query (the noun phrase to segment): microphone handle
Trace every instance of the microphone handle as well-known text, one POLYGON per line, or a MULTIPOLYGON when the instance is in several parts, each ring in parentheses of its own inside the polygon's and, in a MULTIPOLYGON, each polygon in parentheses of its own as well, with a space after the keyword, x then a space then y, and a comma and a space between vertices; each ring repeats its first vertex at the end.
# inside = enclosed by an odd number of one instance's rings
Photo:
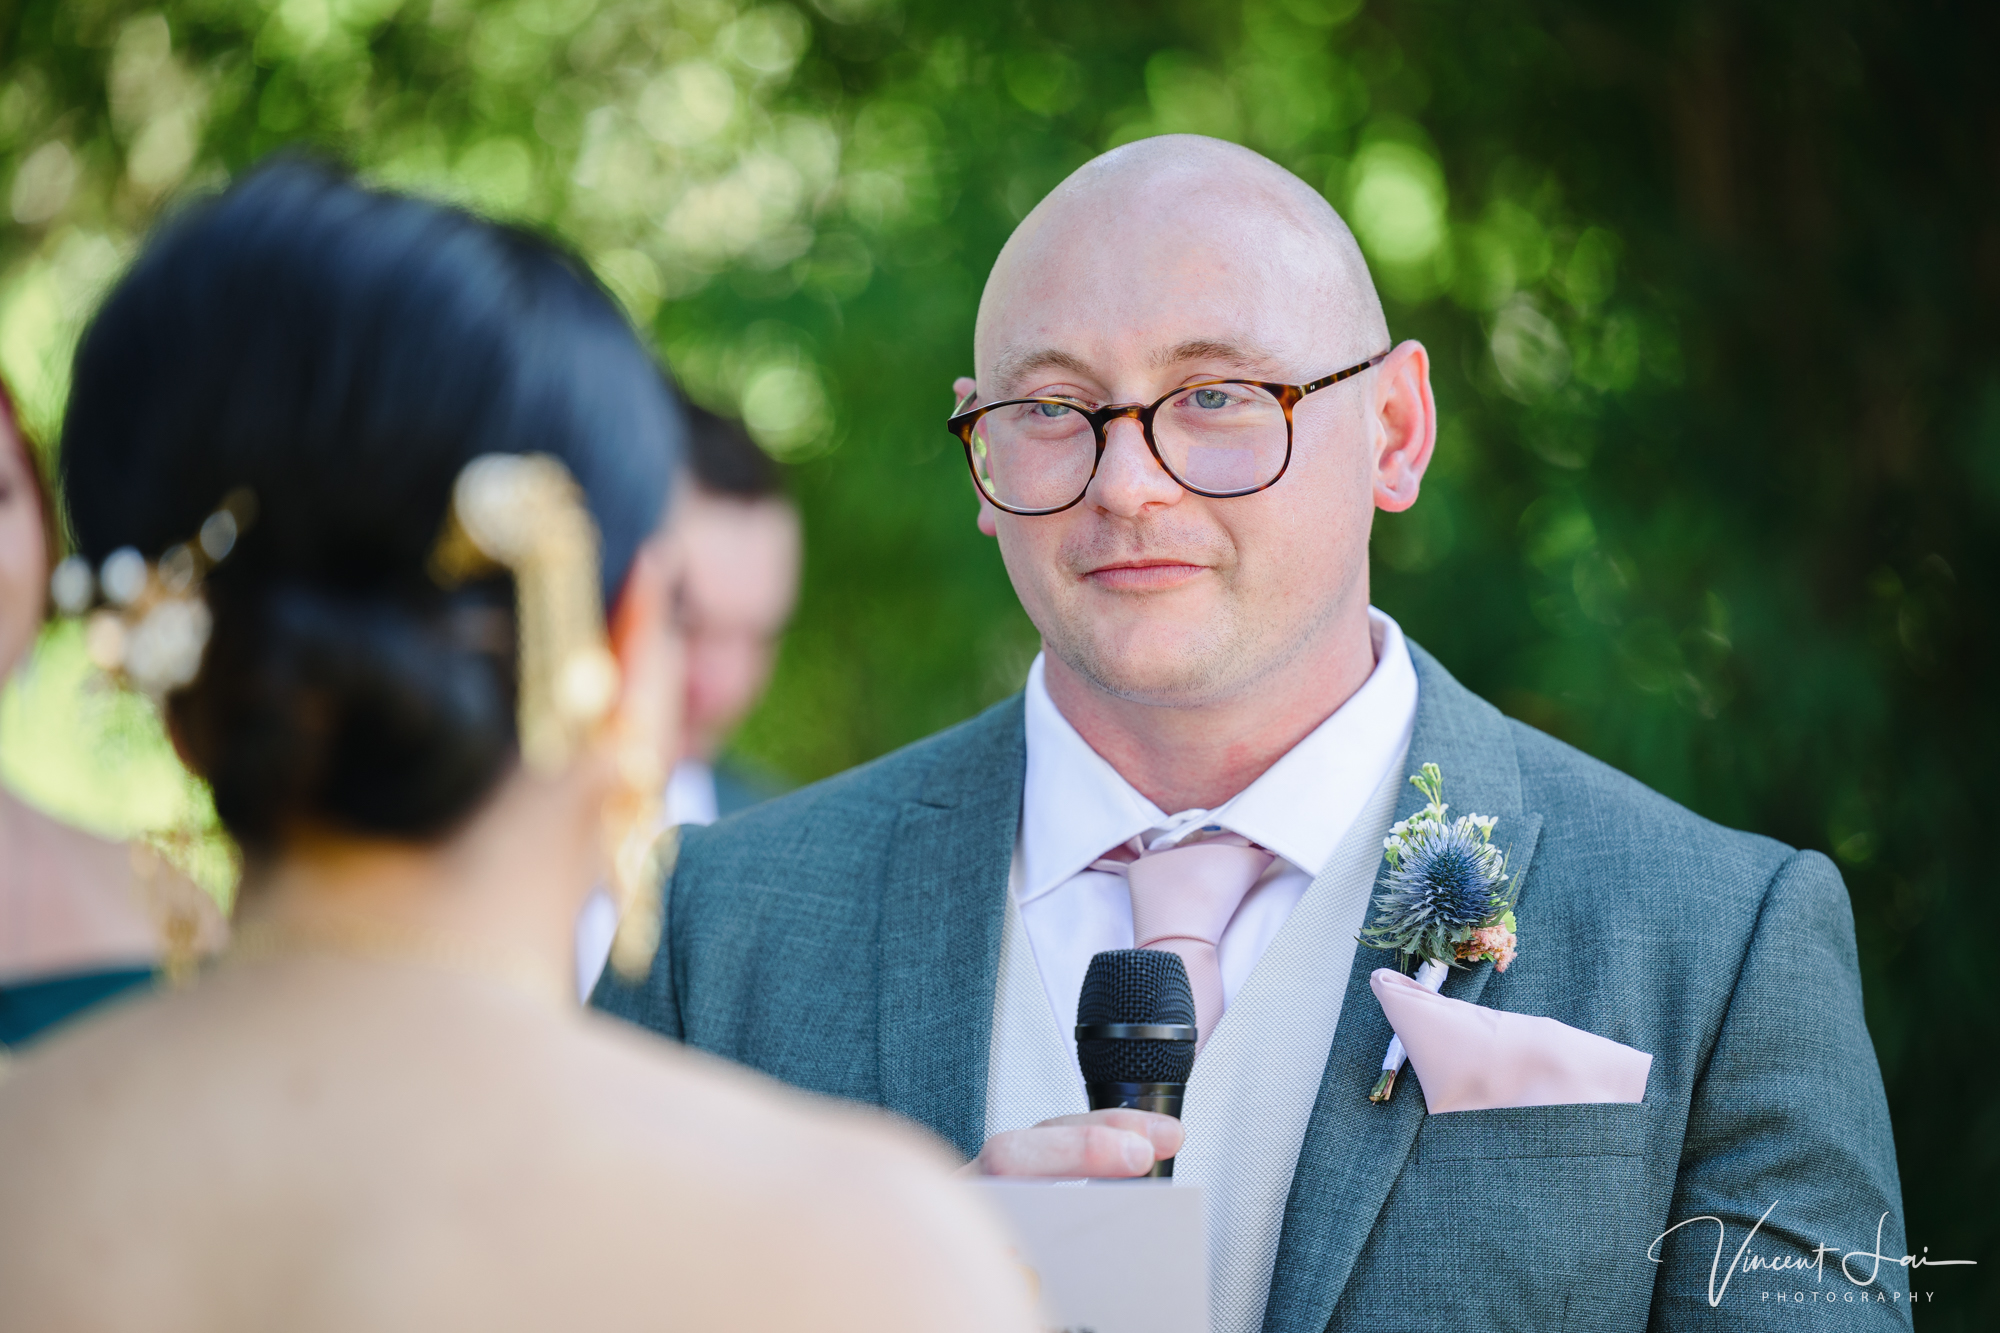
MULTIPOLYGON (((1090 1110, 1127 1108, 1162 1113, 1179 1119, 1186 1085, 1182 1083, 1142 1083, 1097 1082, 1085 1084, 1090 1110)), ((1171 1178, 1173 1174, 1174 1159, 1170 1157, 1156 1161, 1145 1177, 1171 1178)))

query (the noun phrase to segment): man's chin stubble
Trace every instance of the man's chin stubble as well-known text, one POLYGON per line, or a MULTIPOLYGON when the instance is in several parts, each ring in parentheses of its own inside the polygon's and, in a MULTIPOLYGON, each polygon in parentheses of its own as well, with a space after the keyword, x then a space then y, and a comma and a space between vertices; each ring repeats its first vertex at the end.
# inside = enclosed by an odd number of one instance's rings
POLYGON ((1287 643, 1262 642, 1233 616, 1212 616, 1222 624, 1203 624, 1178 646, 1142 654, 1144 662, 1133 662, 1134 652, 1119 652, 1088 633, 1075 633, 1062 620, 1043 633, 1045 648, 1076 675, 1106 695, 1137 704, 1176 709, 1198 708, 1239 701, 1266 680, 1307 654, 1337 610, 1331 602, 1312 621, 1298 625, 1287 643))
POLYGON ((1144 654, 1144 662, 1133 662, 1134 654, 1112 650, 1089 634, 1073 634, 1063 626, 1057 633, 1044 635, 1046 648, 1072 672, 1100 692, 1125 701, 1154 707, 1191 708, 1210 705, 1239 693, 1245 654, 1238 635, 1205 627, 1191 641, 1174 650, 1144 654))

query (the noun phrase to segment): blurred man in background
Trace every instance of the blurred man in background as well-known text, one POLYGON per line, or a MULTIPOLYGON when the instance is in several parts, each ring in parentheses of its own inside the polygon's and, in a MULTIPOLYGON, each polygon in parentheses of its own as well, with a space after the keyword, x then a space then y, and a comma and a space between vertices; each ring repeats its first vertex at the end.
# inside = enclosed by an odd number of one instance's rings
MULTIPOLYGON (((803 536, 798 512, 786 491, 782 469, 748 435, 740 423, 687 402, 690 468, 693 482, 681 522, 686 555, 678 611, 687 650, 682 753, 671 774, 666 797, 665 823, 705 825, 779 793, 775 779, 722 754, 729 738, 759 700, 770 679, 780 639, 797 600, 803 536)), ((608 894, 600 890, 587 901, 576 931, 579 994, 587 998, 603 968, 616 930, 617 912, 608 894)))
POLYGON ((690 404, 690 461, 695 483, 685 516, 687 559, 680 611, 687 646, 685 749, 669 783, 668 812, 671 823, 706 824, 778 793, 772 779, 721 755, 726 742, 762 696, 772 673, 780 637, 796 603, 801 563, 801 524, 778 465, 756 445, 738 423, 690 404))

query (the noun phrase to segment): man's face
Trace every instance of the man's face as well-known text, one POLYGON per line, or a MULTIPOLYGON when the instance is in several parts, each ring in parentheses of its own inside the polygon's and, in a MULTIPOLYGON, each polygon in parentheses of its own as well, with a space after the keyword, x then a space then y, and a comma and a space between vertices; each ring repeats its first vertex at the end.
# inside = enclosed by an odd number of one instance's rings
POLYGON ((744 500, 696 490, 690 500, 680 529, 685 562, 681 586, 681 613, 686 649, 685 757, 709 761, 755 704, 770 678, 778 643, 796 598, 801 536, 796 513, 785 500, 744 500))
MULTIPOLYGON (((1012 583, 1051 653, 1084 680, 1117 697, 1166 706, 1194 706, 1240 696, 1268 674, 1307 653, 1343 607, 1365 606, 1374 468, 1371 372, 1312 394, 1296 405, 1290 466, 1276 486, 1245 497, 1216 500, 1188 494, 1153 460, 1136 420, 1112 422, 1098 471, 1081 503, 1059 514, 1025 518, 982 506, 981 529, 997 536, 1012 583)), ((978 401, 1053 394, 1100 403, 1149 403, 1184 383, 1219 377, 1303 384, 1385 349, 1372 346, 1354 355, 1354 331, 1335 328, 1315 241, 1269 208, 1230 199, 1225 192, 1168 216, 1137 201, 1061 212, 998 266, 982 309, 977 341, 978 401)))

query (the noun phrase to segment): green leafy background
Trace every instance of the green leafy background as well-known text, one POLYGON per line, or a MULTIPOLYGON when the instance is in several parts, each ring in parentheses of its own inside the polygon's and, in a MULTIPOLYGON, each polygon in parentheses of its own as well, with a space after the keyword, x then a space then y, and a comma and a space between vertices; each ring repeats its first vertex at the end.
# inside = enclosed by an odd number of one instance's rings
MULTIPOLYGON (((957 4, 934 0, 814 0, 813 6, 709 0, 191 0, 162 9, 97 0, 0 0, 0 362, 40 439, 54 439, 76 328, 157 211, 292 142, 331 147, 371 175, 552 229, 585 250, 697 399, 742 414, 765 447, 793 463, 810 539, 806 594, 770 696, 738 741, 744 753, 807 781, 953 723, 1017 688, 1037 643, 974 516, 956 447, 942 429, 985 270, 1013 224, 1064 174, 1105 147, 1160 130, 1207 132, 1255 146, 1321 188, 1354 224, 1384 288, 1394 331, 1431 347, 1444 426, 1420 505, 1377 526, 1374 597, 1475 690, 1713 818, 1834 855, 1853 892, 1872 1029, 1892 1100, 1913 1243, 1982 1265, 1925 1274, 1927 1327, 1975 1328, 1993 1303, 2000 1145, 1990 837, 1998 737, 1978 662, 1992 660, 2000 502, 2000 174, 1995 23, 1976 7, 1842 0, 1817 5, 1314 0, 957 4)), ((205 818, 203 793, 172 764, 144 707, 90 689, 72 637, 57 631, 0 702, 0 775, 45 805, 112 832, 205 818)), ((1768 1058, 1804 1064, 1813 1046, 1804 1030, 1768 1058)), ((1834 1086, 1868 1071, 1808 1069, 1834 1086)))

